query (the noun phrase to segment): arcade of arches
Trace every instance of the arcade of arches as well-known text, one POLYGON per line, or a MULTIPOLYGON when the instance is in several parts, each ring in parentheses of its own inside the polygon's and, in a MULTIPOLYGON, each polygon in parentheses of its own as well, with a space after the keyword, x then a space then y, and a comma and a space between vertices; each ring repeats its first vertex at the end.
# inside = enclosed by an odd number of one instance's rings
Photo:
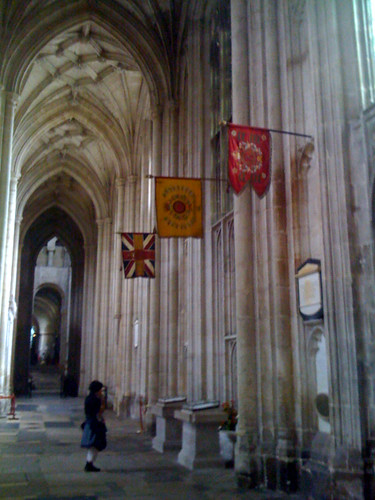
MULTIPOLYGON (((375 161, 375 13, 371 0, 109 0, 45 1, 1 0, 0 9, 0 395, 26 394, 32 368, 41 363, 57 365, 74 384, 76 394, 84 395, 91 380, 100 379, 107 387, 108 402, 120 417, 137 418, 140 399, 147 404, 147 426, 155 430, 154 447, 162 452, 171 445, 180 446, 179 463, 191 469, 214 457, 222 403, 231 399, 239 412, 234 459, 235 474, 242 485, 312 491, 318 495, 330 488, 335 498, 374 497, 375 415, 374 193, 375 161), (203 178, 203 238, 156 238, 156 279, 123 279, 120 232, 151 232, 155 230, 154 176, 203 178), (272 178, 269 192, 260 200, 249 185, 237 196, 227 184, 226 130, 221 120, 302 134, 298 135, 272 133, 272 178), (203 432, 212 446, 195 447, 203 432)), ((2 399, 1 413, 7 413, 7 403, 2 399)))

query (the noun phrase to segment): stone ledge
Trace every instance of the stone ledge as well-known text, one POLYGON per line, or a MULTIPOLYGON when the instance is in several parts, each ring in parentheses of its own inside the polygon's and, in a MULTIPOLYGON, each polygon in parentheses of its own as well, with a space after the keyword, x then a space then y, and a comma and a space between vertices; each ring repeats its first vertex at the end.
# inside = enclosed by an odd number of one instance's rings
POLYGON ((186 402, 186 397, 181 397, 182 398, 159 399, 156 404, 152 407, 151 412, 154 415, 158 417, 170 418, 171 416, 173 419, 175 410, 181 409, 182 405, 186 402))
POLYGON ((219 408, 208 409, 198 410, 193 410, 185 408, 180 409, 182 410, 176 410, 174 414, 175 418, 184 422, 187 422, 195 424, 201 424, 208 423, 220 425, 223 421, 227 419, 227 416, 225 412, 219 408))
POLYGON ((224 461, 220 455, 219 436, 219 427, 226 418, 226 413, 218 407, 200 409, 191 409, 185 408, 175 411, 175 418, 182 423, 182 448, 178 456, 178 463, 191 470, 198 468, 203 468, 224 465, 224 461))

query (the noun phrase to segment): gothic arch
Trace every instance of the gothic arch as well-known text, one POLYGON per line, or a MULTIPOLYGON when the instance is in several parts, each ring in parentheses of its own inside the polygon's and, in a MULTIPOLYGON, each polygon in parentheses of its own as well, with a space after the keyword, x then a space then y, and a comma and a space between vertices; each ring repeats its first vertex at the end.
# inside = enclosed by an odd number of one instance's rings
POLYGON ((66 299, 65 294, 61 287, 57 284, 52 282, 49 282, 47 281, 35 288, 34 292, 34 296, 43 288, 48 288, 52 289, 57 292, 60 296, 62 301, 64 301, 66 299))
POLYGON ((44 243, 53 236, 57 236, 70 252, 72 270, 71 289, 71 313, 69 328, 69 349, 70 355, 68 367, 68 372, 76 381, 78 386, 80 366, 81 323, 83 292, 84 264, 85 260, 84 239, 80 229, 71 217, 61 208, 54 206, 46 210, 28 226, 25 234, 21 239, 20 267, 23 271, 19 277, 18 293, 19 313, 17 323, 15 355, 14 382, 15 392, 21 394, 27 393, 27 384, 29 368, 28 360, 30 344, 29 332, 32 324, 32 308, 33 300, 34 272, 37 256, 44 243))
MULTIPOLYGON (((90 172, 88 176, 82 173, 90 169, 82 162, 74 158, 67 157, 61 162, 59 158, 55 158, 51 163, 48 171, 41 175, 41 164, 37 164, 23 176, 20 185, 18 195, 18 212, 22 214, 28 201, 35 192, 37 192, 40 186, 55 176, 61 173, 67 174, 76 180, 79 185, 86 191, 94 207, 96 219, 107 216, 109 206, 107 197, 99 180, 94 173, 90 172)), ((80 222, 77 217, 77 224, 80 225, 80 222)))

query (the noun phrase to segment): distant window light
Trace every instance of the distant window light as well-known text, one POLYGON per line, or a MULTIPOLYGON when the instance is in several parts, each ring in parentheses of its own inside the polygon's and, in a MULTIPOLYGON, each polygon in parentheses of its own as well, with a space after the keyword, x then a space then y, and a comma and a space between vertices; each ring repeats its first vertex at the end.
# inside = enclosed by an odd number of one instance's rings
POLYGON ((375 0, 363 0, 358 2, 353 2, 353 6, 355 11, 355 19, 358 57, 359 65, 358 67, 361 84, 362 102, 365 109, 375 102, 375 0))

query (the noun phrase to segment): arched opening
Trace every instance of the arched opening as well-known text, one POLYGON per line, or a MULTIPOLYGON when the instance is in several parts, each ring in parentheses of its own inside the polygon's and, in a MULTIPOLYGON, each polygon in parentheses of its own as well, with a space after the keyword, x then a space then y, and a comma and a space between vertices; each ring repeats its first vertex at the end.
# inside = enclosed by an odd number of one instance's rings
POLYGON ((62 383, 69 354, 69 323, 71 291, 71 258, 68 250, 55 235, 43 246, 38 255, 35 268, 34 279, 34 293, 32 323, 30 339, 30 369, 31 381, 30 388, 40 394, 62 393, 63 385, 62 383))
POLYGON ((36 335, 34 328, 31 329, 31 349, 30 364, 34 366, 46 364, 49 365, 58 365, 60 358, 60 334, 61 312, 61 297, 58 292, 48 287, 44 287, 35 295, 34 299, 33 314, 37 319, 39 325, 39 331, 36 335))
POLYGON ((37 218, 26 233, 21 254, 19 288, 19 312, 17 324, 14 375, 14 386, 16 394, 27 394, 31 368, 37 366, 63 364, 67 375, 73 383, 69 395, 77 395, 79 382, 80 360, 84 254, 83 237, 76 223, 60 208, 52 207, 37 218))
MULTIPOLYGON (((32 326, 31 330, 30 365, 30 371, 32 379, 32 389, 37 389, 39 394, 52 393, 56 393, 60 391, 59 376, 60 346, 61 344, 61 321, 62 297, 59 291, 53 287, 46 285, 39 289, 34 296, 33 312, 33 316, 37 321, 39 325, 39 331, 37 334, 32 326)), ((37 264, 35 275, 36 276, 39 267, 37 264)))

